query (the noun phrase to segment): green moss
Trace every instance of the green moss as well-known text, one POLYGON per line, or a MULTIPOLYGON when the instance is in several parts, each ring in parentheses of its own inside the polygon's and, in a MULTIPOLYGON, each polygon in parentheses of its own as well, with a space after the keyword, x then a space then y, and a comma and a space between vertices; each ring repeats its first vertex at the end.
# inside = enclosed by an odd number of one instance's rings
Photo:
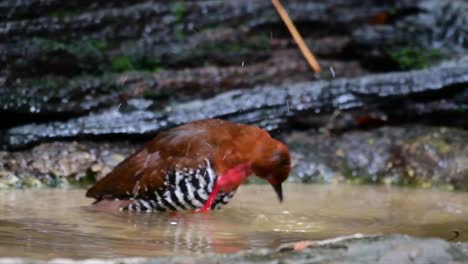
POLYGON ((363 175, 356 171, 354 171, 348 168, 343 168, 341 171, 341 175, 345 178, 347 183, 359 185, 364 184, 375 184, 376 182, 371 181, 371 177, 367 177, 363 175))
MULTIPOLYGON (((68 180, 68 183, 72 186, 84 188, 86 188, 90 186, 96 182, 97 180, 96 178, 97 174, 91 170, 89 168, 86 172, 85 176, 78 179, 76 179, 72 178, 68 180)), ((60 177, 63 178, 65 177, 60 177)))
POLYGON ((138 68, 138 69, 143 70, 145 70, 153 72, 159 72, 165 69, 161 62, 158 58, 155 59, 148 59, 144 60, 138 68))
POLYGON ((41 65, 45 66, 50 65, 58 65, 66 63, 66 64, 74 67, 70 67, 82 72, 99 73, 103 71, 106 59, 104 52, 107 48, 107 42, 100 40, 81 41, 68 43, 45 38, 34 38, 28 43, 24 44, 35 48, 36 52, 28 59, 26 64, 16 64, 20 69, 24 69, 37 67, 41 65))
POLYGON ((41 182, 47 186, 47 187, 51 187, 56 188, 54 187, 59 187, 58 184, 59 179, 63 178, 52 174, 48 174, 50 175, 45 175, 42 177, 41 178, 41 182))
POLYGON ((176 3, 175 2, 173 9, 173 10, 176 20, 177 23, 181 23, 184 18, 187 14, 187 10, 186 5, 184 1, 180 1, 176 3))
POLYGON ((253 42, 253 44, 256 48, 263 49, 269 49, 270 47, 270 38, 265 34, 258 34, 252 38, 253 42))
POLYGON ((51 79, 43 79, 39 81, 45 89, 51 90, 55 90, 59 88, 59 84, 58 81, 51 79))
POLYGON ((244 49, 244 46, 242 44, 236 43, 232 43, 228 45, 227 44, 226 48, 228 51, 233 52, 235 53, 240 52, 244 49))
POLYGON ((111 61, 111 65, 112 71, 116 72, 135 71, 159 72, 164 69, 164 67, 161 62, 158 58, 145 58, 137 60, 127 56, 122 55, 114 57, 111 61))
POLYGON ((421 145, 424 145, 420 148, 426 150, 426 147, 432 147, 439 153, 443 155, 446 155, 452 152, 453 152, 453 145, 451 142, 447 142, 447 139, 443 137, 439 138, 436 133, 422 137, 419 141, 421 145))
POLYGON ((370 183, 362 178, 356 177, 352 177, 354 178, 346 178, 346 182, 350 184, 360 185, 364 184, 368 184, 370 183))
POLYGON ((81 186, 86 187, 87 187, 95 183, 97 179, 96 178, 97 175, 96 172, 91 171, 93 170, 88 169, 86 172, 86 173, 85 177, 80 178, 79 181, 81 186))
POLYGON ((153 100, 157 100, 166 99, 170 97, 170 93, 167 91, 146 91, 143 93, 143 97, 146 99, 153 100))
POLYGON ((132 61, 129 57, 123 56, 118 56, 111 59, 111 66, 113 71, 118 72, 131 71, 136 69, 132 61))
POLYGON ((443 59, 443 55, 438 50, 434 49, 429 49, 427 50, 410 47, 405 47, 398 50, 389 52, 389 56, 399 65, 400 69, 404 70, 417 69, 421 69, 429 67, 430 65, 443 59))
POLYGON ((93 39, 95 40, 90 40, 89 39, 88 44, 97 49, 103 52, 104 50, 105 52, 108 48, 108 44, 105 40, 101 40, 93 39))
POLYGON ((23 182, 23 186, 21 187, 34 188, 40 188, 44 187, 44 185, 39 179, 32 177, 26 177, 23 182))
POLYGON ((46 15, 49 17, 62 19, 66 17, 75 16, 80 14, 80 12, 75 10, 58 10, 50 12, 46 15))
POLYGON ((173 29, 174 34, 175 38, 179 41, 183 41, 185 38, 185 32, 183 30, 183 26, 181 25, 175 25, 173 29))
POLYGON ((180 1, 176 3, 175 3, 173 7, 173 11, 175 19, 173 29, 174 34, 175 38, 179 41, 183 41, 185 39, 185 35, 183 21, 185 17, 187 14, 187 9, 186 5, 184 1, 180 1))
POLYGON ((57 41, 52 39, 42 38, 35 38, 31 40, 31 44, 39 48, 45 52, 55 51, 59 50, 66 51, 72 54, 83 56, 89 54, 96 55, 100 56, 108 47, 107 41, 102 40, 94 39, 86 41, 82 41, 74 42, 70 43, 57 41))
POLYGON ((390 16, 394 16, 397 15, 398 11, 396 8, 391 8, 387 10, 387 12, 390 16))

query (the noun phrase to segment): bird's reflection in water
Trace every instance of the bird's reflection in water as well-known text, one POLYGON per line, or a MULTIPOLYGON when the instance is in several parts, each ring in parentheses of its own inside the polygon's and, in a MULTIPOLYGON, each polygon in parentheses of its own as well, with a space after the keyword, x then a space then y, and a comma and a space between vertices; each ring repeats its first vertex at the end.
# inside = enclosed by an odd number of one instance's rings
POLYGON ((183 212, 185 213, 148 213, 150 214, 142 213, 137 214, 133 213, 128 213, 124 217, 129 225, 133 227, 133 234, 129 234, 131 237, 142 233, 148 234, 152 241, 145 240, 145 242, 151 242, 163 245, 167 250, 175 252, 200 253, 210 252, 223 253, 230 253, 239 251, 248 247, 247 236, 235 231, 239 229, 239 222, 233 221, 225 221, 226 217, 219 214, 183 212))

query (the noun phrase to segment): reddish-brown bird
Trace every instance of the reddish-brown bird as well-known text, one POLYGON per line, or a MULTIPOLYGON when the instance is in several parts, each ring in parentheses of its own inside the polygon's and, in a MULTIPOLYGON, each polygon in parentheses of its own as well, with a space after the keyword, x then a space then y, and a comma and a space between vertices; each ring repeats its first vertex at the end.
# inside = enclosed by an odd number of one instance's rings
POLYGON ((184 210, 193 209, 203 211, 219 209, 230 201, 239 185, 252 173, 261 178, 266 180, 272 185, 280 200, 282 200, 282 191, 281 184, 288 177, 290 170, 290 155, 286 146, 273 138, 264 130, 254 126, 232 123, 227 121, 210 119, 198 121, 179 126, 160 133, 138 151, 119 164, 114 170, 89 189, 86 195, 97 199, 95 205, 114 203, 121 209, 148 211, 184 210))

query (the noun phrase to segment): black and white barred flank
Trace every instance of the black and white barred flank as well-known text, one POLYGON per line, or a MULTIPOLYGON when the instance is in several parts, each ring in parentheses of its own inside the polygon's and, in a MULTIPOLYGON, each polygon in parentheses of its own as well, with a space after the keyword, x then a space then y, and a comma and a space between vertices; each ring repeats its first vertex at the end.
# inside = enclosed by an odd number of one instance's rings
MULTIPOLYGON (((207 201, 216 183, 218 177, 212 168, 209 161, 206 159, 206 166, 200 166, 196 169, 177 169, 167 173, 165 180, 165 186, 150 195, 143 197, 135 197, 130 200, 134 201, 125 209, 132 211, 163 211, 170 210, 174 211, 200 209, 207 201)), ((230 202, 236 191, 236 189, 228 193, 219 192, 211 206, 211 210, 219 209, 230 202)))

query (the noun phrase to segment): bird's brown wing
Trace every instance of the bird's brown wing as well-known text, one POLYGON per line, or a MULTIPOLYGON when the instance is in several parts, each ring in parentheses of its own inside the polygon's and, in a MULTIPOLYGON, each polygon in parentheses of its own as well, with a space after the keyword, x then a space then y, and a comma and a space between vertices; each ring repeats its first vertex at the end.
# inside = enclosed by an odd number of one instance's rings
POLYGON ((152 171, 157 171, 159 167, 164 167, 164 162, 157 155, 158 152, 150 153, 146 147, 145 147, 132 155, 115 167, 113 171, 100 180, 92 187, 87 191, 86 196, 95 198, 99 200, 107 198, 117 198, 121 199, 130 197, 135 195, 135 192, 141 190, 134 190, 135 186, 142 180, 147 178, 154 177, 154 188, 158 188, 163 185, 159 180, 157 175, 152 174, 152 171))
POLYGON ((218 134, 216 141, 206 130, 204 126, 196 124, 191 126, 185 126, 169 130, 161 133, 151 141, 144 145, 143 148, 129 157, 121 163, 110 173, 99 181, 91 188, 87 191, 86 196, 95 198, 99 200, 104 199, 116 198, 123 199, 138 196, 144 196, 153 193, 161 188, 165 188, 165 182, 166 176, 171 174, 176 170, 181 170, 202 167, 207 165, 206 160, 212 160, 221 141, 222 142, 232 140, 228 134, 225 134, 220 142, 218 134))

